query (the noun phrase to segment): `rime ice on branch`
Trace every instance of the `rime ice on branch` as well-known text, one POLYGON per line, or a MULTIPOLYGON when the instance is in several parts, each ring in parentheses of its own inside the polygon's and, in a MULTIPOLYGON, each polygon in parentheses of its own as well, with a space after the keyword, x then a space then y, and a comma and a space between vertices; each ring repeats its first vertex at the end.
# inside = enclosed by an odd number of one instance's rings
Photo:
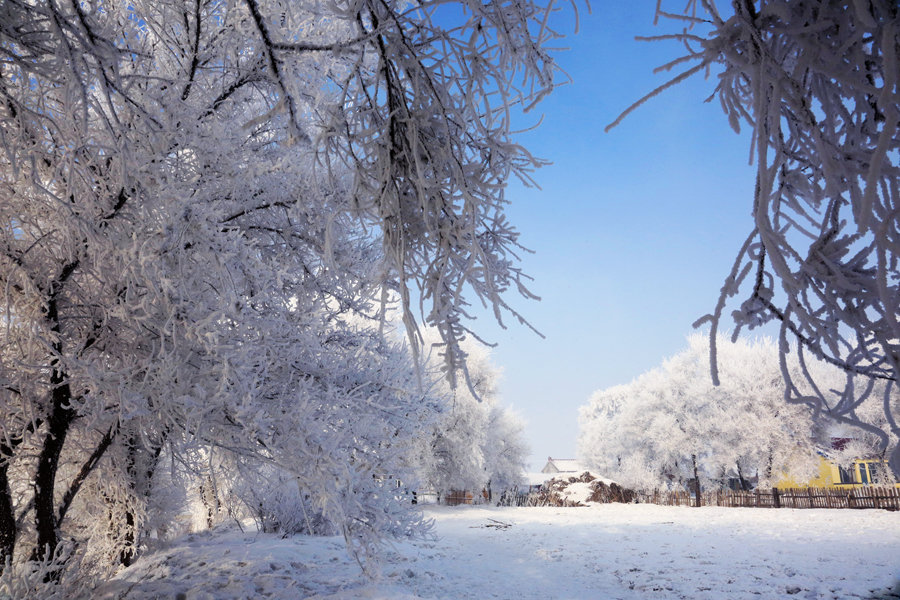
MULTIPOLYGON (((720 352, 721 384, 714 387, 708 376, 708 340, 697 332, 688 338, 688 347, 627 384, 595 392, 579 414, 579 455, 586 464, 630 488, 645 489, 687 486, 698 475, 703 486, 723 487, 731 478, 746 487, 756 477, 761 487, 770 486, 789 473, 798 480, 807 480, 818 472, 816 429, 807 406, 785 405, 780 397, 781 383, 778 348, 772 340, 722 342, 720 352)), ((840 372, 821 363, 812 365, 820 379, 840 380, 840 372)), ((793 364, 795 374, 800 368, 793 364)))
MULTIPOLYGON (((631 107, 622 117, 652 95, 696 72, 713 70, 718 82, 714 92, 735 131, 747 123, 753 132, 753 158, 757 167, 756 189, 752 196, 753 228, 741 248, 714 312, 697 322, 712 324, 712 356, 716 356, 715 338, 729 297, 742 296, 741 306, 732 313, 736 333, 774 320, 779 324, 782 353, 797 352, 802 365, 808 355, 842 367, 848 376, 838 392, 814 385, 811 393, 800 392, 806 382, 816 383, 806 368, 798 376, 782 365, 788 401, 801 402, 880 437, 882 450, 888 449, 889 433, 900 434, 894 410, 900 357, 900 226, 900 9, 894 0, 820 2, 809 0, 733 0, 729 12, 720 12, 712 0, 692 0, 684 12, 673 13, 657 7, 657 17, 684 26, 680 32, 643 39, 680 41, 686 52, 659 70, 690 67, 631 107), (873 391, 878 380, 889 382, 881 388, 886 425, 878 427, 858 416, 856 409, 873 391)), ((900 449, 894 449, 890 460, 894 473, 900 475, 900 449)))
POLYGON ((432 407, 418 390, 406 352, 391 342, 379 326, 383 298, 399 292, 405 322, 413 340, 416 324, 408 289, 416 285, 425 304, 424 321, 440 330, 449 375, 459 372, 469 299, 512 314, 502 297, 510 288, 528 296, 517 260, 517 233, 504 218, 505 184, 512 175, 524 178, 540 163, 510 137, 510 112, 531 107, 553 87, 557 70, 544 45, 556 36, 546 25, 547 7, 525 0, 466 3, 377 1, 183 0, 63 3, 41 0, 0 4, 0 303, 4 312, 0 341, 0 557, 48 559, 69 536, 101 566, 130 563, 160 511, 160 465, 169 464, 170 480, 199 481, 213 511, 220 492, 242 486, 216 479, 227 464, 292 482, 308 523, 321 517, 358 549, 371 552, 383 536, 421 531, 421 523, 377 475, 408 473, 406 440, 429 422, 432 407))

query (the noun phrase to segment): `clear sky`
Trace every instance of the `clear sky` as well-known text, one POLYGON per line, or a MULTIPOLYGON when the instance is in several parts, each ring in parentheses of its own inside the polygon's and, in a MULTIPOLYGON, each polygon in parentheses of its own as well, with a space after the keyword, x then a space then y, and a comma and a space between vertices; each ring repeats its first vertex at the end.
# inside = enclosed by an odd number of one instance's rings
POLYGON ((704 103, 715 87, 715 73, 708 80, 699 75, 649 101, 608 134, 603 129, 631 103, 668 79, 666 74, 653 74, 653 69, 681 54, 677 42, 636 42, 634 36, 672 32, 672 25, 653 26, 654 1, 618 2, 607 0, 593 5, 593 14, 582 14, 580 33, 572 36, 572 24, 560 24, 568 51, 558 54, 558 62, 575 81, 557 90, 536 109, 545 116, 541 127, 518 138, 533 153, 554 162, 535 175, 542 189, 526 189, 516 181, 509 188, 509 217, 522 233, 521 242, 536 253, 522 257, 525 271, 535 279, 531 290, 542 298, 538 303, 511 297, 512 303, 547 338, 543 339, 509 320, 507 332, 493 325, 487 312, 473 325, 490 340, 500 344, 492 353, 493 362, 502 368, 501 398, 526 420, 526 435, 532 448, 531 469, 538 470, 549 457, 576 457, 577 411, 595 390, 626 382, 683 348, 694 320, 712 310, 741 243, 750 231, 754 168, 748 164, 749 134, 735 135, 716 101, 704 103))

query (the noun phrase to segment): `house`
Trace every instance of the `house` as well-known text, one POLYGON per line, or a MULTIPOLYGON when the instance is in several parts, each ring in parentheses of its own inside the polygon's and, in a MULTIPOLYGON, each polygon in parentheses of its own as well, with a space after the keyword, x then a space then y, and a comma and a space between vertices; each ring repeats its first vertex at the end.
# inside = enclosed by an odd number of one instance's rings
POLYGON ((541 471, 541 473, 554 475, 564 473, 581 474, 588 470, 588 469, 584 467, 575 459, 555 459, 551 457, 548 457, 548 461, 541 471))
POLYGON ((813 488, 833 487, 849 489, 869 485, 877 485, 900 488, 900 483, 893 483, 886 459, 856 459, 850 464, 845 467, 824 456, 820 456, 819 474, 815 477, 806 482, 797 482, 786 476, 773 486, 780 489, 815 487, 813 488))
MULTIPOLYGON (((816 488, 833 487, 848 489, 869 485, 876 485, 900 488, 900 483, 895 482, 886 460, 879 458, 854 458, 850 464, 844 465, 839 464, 832 456, 832 452, 827 450, 819 452, 819 472, 817 476, 806 482, 798 482, 786 476, 773 486, 780 489, 812 487, 816 488)), ((842 451, 851 440, 847 438, 832 438, 832 451, 842 451)))

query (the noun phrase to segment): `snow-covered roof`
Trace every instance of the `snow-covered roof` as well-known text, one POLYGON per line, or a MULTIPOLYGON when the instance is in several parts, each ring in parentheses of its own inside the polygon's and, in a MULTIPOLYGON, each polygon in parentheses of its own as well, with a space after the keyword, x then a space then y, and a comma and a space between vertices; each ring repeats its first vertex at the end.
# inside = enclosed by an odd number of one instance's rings
POLYGON ((548 457, 548 462, 542 470, 542 473, 582 473, 588 470, 575 459, 563 459, 548 457))

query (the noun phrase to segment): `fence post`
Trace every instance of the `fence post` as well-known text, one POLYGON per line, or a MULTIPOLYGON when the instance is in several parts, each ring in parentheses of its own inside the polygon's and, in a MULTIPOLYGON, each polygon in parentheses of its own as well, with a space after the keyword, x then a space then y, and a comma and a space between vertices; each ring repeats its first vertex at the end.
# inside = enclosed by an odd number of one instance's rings
POLYGON ((773 496, 773 508, 780 508, 779 490, 777 488, 773 488, 772 490, 773 496))

